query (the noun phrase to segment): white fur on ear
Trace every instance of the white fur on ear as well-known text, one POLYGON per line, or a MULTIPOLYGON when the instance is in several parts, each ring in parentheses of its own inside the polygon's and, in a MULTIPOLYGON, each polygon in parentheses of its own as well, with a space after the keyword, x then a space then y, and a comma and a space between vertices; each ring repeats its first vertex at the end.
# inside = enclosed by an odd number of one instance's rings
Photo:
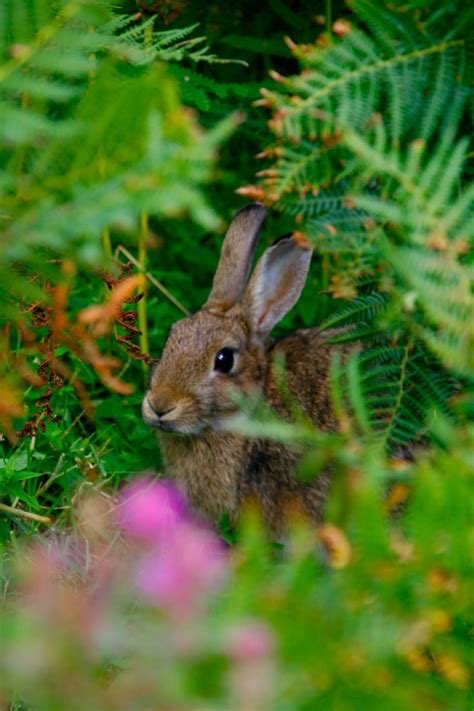
POLYGON ((309 268, 312 254, 312 250, 299 245, 292 234, 282 238, 266 250, 257 264, 243 298, 243 306, 244 312, 256 334, 263 336, 269 333, 277 322, 279 322, 294 305, 298 299, 304 286, 309 268))
POLYGON ((236 214, 227 231, 223 244, 219 263, 214 277, 212 289, 205 306, 209 308, 217 308, 225 310, 234 305, 243 294, 249 275, 258 240, 259 231, 267 213, 266 208, 260 203, 253 203, 244 207, 236 214))

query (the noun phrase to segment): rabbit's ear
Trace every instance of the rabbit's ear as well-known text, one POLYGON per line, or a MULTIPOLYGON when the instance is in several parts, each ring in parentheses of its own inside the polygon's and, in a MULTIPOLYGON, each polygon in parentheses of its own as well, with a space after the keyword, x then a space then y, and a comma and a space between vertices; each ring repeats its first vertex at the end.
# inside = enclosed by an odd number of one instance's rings
POLYGON ((223 244, 219 263, 214 277, 212 289, 205 306, 209 308, 218 308, 226 310, 235 304, 240 298, 246 286, 257 244, 259 231, 267 213, 266 208, 260 203, 253 203, 244 207, 236 214, 227 231, 223 244))
POLYGON ((243 312, 249 322, 254 333, 261 336, 269 334, 274 325, 284 317, 297 301, 304 286, 310 264, 312 253, 311 245, 296 240, 293 235, 285 235, 265 251, 256 266, 243 299, 243 312))

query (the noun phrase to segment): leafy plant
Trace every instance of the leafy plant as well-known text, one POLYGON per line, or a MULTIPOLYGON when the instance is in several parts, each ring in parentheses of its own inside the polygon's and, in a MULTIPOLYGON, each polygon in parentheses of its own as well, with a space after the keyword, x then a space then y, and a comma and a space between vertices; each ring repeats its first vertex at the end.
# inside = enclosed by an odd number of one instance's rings
POLYGON ((127 708, 305 711, 312 709, 466 709, 471 707, 473 362, 472 299, 472 49, 467 31, 473 12, 466 3, 415 1, 403 4, 354 0, 347 7, 338 2, 205 3, 143 0, 110 5, 104 0, 7 0, 0 9, 0 182, 2 194, 0 424, 7 437, 0 444, 0 707, 11 709, 127 708), (190 513, 170 482, 156 482, 161 467, 157 445, 139 415, 149 364, 176 318, 204 303, 218 256, 222 230, 241 200, 251 197, 274 207, 263 243, 295 227, 315 243, 315 258, 305 291, 285 324, 320 327, 337 344, 358 343, 345 363, 335 353, 330 384, 338 431, 318 432, 300 412, 288 423, 257 404, 238 424, 243 433, 285 441, 302 452, 299 475, 308 480, 331 467, 332 488, 322 526, 295 519, 284 542, 269 544, 256 511, 249 509, 238 532, 220 524, 221 538, 190 513), (120 481, 145 470, 148 474, 116 495, 120 481), (267 163, 256 186, 254 180, 256 152, 267 163))
POLYGON ((474 186, 470 183, 467 162, 469 148, 467 102, 471 94, 472 58, 464 32, 472 10, 460 6, 457 21, 451 22, 452 4, 442 4, 434 15, 426 5, 406 9, 363 0, 351 4, 355 17, 335 21, 332 34, 323 34, 314 46, 289 44, 302 66, 301 74, 289 77, 273 74, 282 91, 264 90, 260 103, 273 111, 269 124, 276 140, 262 154, 273 162, 263 171, 261 188, 244 187, 240 193, 250 195, 260 190, 268 203, 293 216, 322 256, 327 281, 334 298, 355 299, 323 322, 323 327, 345 326, 345 332, 334 337, 334 342, 364 340, 367 350, 358 360, 360 393, 372 432, 390 447, 411 443, 422 433, 426 416, 434 408, 449 410, 448 401, 463 377, 472 383, 473 324, 472 251, 474 186))
MULTIPOLYGON (((105 471, 102 458, 109 449, 112 414, 105 385, 138 405, 141 395, 131 396, 135 387, 122 378, 142 349, 148 356, 146 308, 146 253, 152 241, 150 219, 161 225, 180 217, 203 229, 218 228, 220 221, 202 189, 211 176, 218 146, 237 124, 233 115, 205 133, 180 102, 176 82, 169 76, 163 60, 211 61, 210 55, 197 49, 192 27, 153 33, 150 22, 112 14, 106 2, 91 0, 53 5, 45 0, 39 0, 32 5, 30 23, 24 23, 28 3, 10 1, 4 11, 0 49, 0 145, 3 225, 0 264, 3 275, 0 307, 3 329, 1 426, 11 441, 33 435, 32 444, 20 443, 20 457, 27 458, 29 475, 10 477, 5 467, 0 474, 0 493, 10 499, 4 511, 33 522, 48 520, 49 510, 64 508, 63 491, 69 500, 71 481, 81 481, 88 472, 105 471), (120 283, 117 265, 112 258, 116 246, 123 268, 128 261, 126 245, 137 245, 137 272, 120 283), (100 270, 105 269, 112 273, 104 279, 114 288, 103 307, 98 307, 106 292, 100 270), (138 325, 133 311, 134 292, 144 296, 137 306, 138 325), (28 513, 16 505, 20 502, 33 510, 28 513), (96 411, 96 426, 90 418, 96 411)), ((148 461, 131 437, 128 447, 132 472, 148 461)), ((145 428, 138 422, 139 442, 148 438, 145 428)), ((143 382, 143 370, 137 367, 132 379, 143 382)), ((122 472, 123 463, 112 468, 122 472)))
POLYGON ((77 502, 75 534, 19 550, 5 571, 11 579, 0 615, 0 693, 4 704, 22 703, 33 709, 68 708, 142 708, 144 703, 158 709, 306 709, 318 707, 354 709, 387 707, 394 710, 412 707, 465 709, 470 696, 468 619, 472 587, 472 564, 465 528, 472 513, 470 453, 473 432, 443 427, 444 444, 454 437, 456 451, 428 454, 399 473, 400 485, 412 489, 411 503, 398 524, 388 521, 380 504, 383 488, 392 472, 379 447, 360 450, 350 435, 326 443, 339 459, 339 494, 334 498, 333 521, 314 530, 303 521, 295 521, 284 552, 276 558, 254 515, 250 511, 236 549, 224 549, 216 536, 190 516, 169 483, 144 480, 133 483, 117 502, 106 497, 84 497, 77 502), (458 474, 455 484, 450 476, 454 466, 458 474), (118 538, 117 520, 123 532, 118 538))

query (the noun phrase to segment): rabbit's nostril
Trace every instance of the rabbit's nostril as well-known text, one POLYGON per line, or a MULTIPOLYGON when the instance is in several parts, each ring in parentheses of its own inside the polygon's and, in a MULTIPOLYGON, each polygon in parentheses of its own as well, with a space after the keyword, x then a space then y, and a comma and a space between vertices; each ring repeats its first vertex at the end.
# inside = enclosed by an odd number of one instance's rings
POLYGON ((157 415, 160 419, 174 410, 174 408, 171 408, 163 412, 158 412, 156 413, 157 415))
POLYGON ((174 407, 168 408, 158 405, 156 405, 151 402, 150 403, 151 408, 158 418, 162 418, 169 413, 174 409, 174 407))

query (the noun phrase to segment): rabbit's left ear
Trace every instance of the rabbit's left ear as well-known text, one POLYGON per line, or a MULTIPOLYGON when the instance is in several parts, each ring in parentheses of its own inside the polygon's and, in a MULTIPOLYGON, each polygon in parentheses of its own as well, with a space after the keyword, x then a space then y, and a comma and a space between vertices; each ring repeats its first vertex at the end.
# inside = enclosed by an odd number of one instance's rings
POLYGON ((259 232, 267 213, 266 207, 259 203, 252 203, 241 209, 235 216, 230 225, 225 237, 217 270, 214 277, 212 289, 205 306, 209 308, 216 308, 225 311, 236 303, 241 297, 246 286, 257 244, 259 232))
POLYGON ((292 234, 281 238, 264 252, 256 266, 242 300, 243 311, 254 333, 261 336, 268 335, 276 323, 280 321, 298 300, 305 283, 312 255, 312 250, 309 245, 299 243, 292 234))

